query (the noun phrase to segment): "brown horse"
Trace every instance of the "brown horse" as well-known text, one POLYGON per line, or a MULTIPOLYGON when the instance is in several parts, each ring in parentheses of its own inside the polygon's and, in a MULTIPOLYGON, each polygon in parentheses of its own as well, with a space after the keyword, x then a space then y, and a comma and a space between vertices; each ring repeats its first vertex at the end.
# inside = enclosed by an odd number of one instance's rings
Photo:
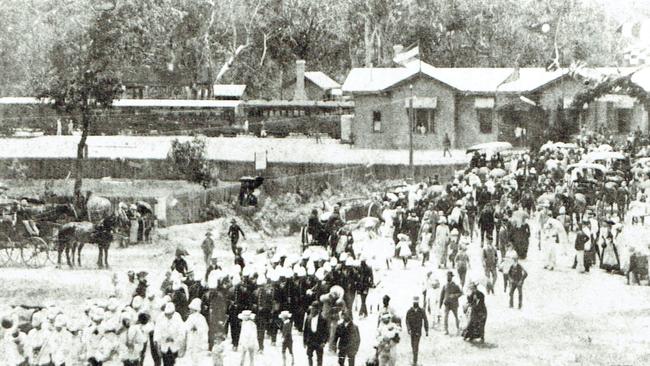
POLYGON ((101 220, 97 225, 90 222, 73 222, 65 224, 59 229, 58 238, 58 264, 60 267, 62 253, 65 249, 67 264, 73 268, 75 252, 77 255, 77 263, 81 267, 81 250, 86 243, 92 243, 98 246, 99 251, 97 264, 99 268, 108 267, 108 250, 113 239, 113 228, 117 225, 119 218, 115 215, 111 215, 101 220), (72 253, 72 262, 70 259, 70 250, 72 253))

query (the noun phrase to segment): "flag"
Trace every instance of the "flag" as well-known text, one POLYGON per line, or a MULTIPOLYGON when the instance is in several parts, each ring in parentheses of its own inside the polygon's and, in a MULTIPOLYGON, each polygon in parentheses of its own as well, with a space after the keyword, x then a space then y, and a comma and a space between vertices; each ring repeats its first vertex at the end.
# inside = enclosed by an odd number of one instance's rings
POLYGON ((395 56, 393 60, 396 63, 401 64, 409 61, 413 59, 418 58, 420 54, 420 50, 419 43, 416 43, 410 47, 409 48, 409 49, 395 56))

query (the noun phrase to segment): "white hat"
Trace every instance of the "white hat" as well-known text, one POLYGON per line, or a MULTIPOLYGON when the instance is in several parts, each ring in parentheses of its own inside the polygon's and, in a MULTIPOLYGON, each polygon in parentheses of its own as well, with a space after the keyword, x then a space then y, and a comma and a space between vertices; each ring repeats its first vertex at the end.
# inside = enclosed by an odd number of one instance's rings
MULTIPOLYGON (((332 266, 336 266, 338 263, 338 261, 336 257, 331 257, 329 263, 332 266)), ((341 261, 344 261, 343 257, 342 259, 341 257, 341 261)))
POLYGON ((261 273, 258 277, 256 282, 257 286, 262 286, 266 284, 266 277, 262 274, 261 273))
POLYGON ((57 315, 54 321, 54 326, 60 328, 62 328, 66 326, 66 320, 64 315, 62 314, 58 314, 60 315, 57 315))
POLYGON ((143 301, 142 297, 138 296, 135 296, 132 301, 131 306, 134 310, 138 310, 142 307, 143 301))
POLYGON ((299 267, 293 271, 299 277, 305 277, 307 273, 304 267, 299 267))
POLYGON ((319 268, 315 273, 316 278, 321 281, 324 280, 325 276, 325 272, 324 268, 319 268))
POLYGON ((281 319, 287 319, 291 318, 292 314, 289 311, 285 310, 283 312, 282 310, 278 317, 281 319))
POLYGON ((352 266, 354 262, 354 259, 350 257, 348 257, 345 261, 345 265, 348 266, 352 266))
POLYGON ((324 263, 322 268, 318 268, 321 269, 322 269, 326 272, 327 272, 331 271, 332 267, 330 263, 328 262, 326 262, 324 263))
POLYGON ((164 310, 164 314, 169 315, 173 314, 175 311, 175 307, 173 303, 170 302, 166 304, 164 310))
POLYGON ((239 319, 244 320, 251 320, 255 319, 255 314, 250 310, 243 310, 238 316, 239 319))
POLYGON ((190 303, 188 307, 191 310, 197 311, 197 312, 201 311, 201 300, 198 298, 194 298, 190 303))
POLYGON ((342 252, 344 253, 341 253, 339 257, 341 262, 344 262, 348 257, 348 253, 346 252, 342 252))

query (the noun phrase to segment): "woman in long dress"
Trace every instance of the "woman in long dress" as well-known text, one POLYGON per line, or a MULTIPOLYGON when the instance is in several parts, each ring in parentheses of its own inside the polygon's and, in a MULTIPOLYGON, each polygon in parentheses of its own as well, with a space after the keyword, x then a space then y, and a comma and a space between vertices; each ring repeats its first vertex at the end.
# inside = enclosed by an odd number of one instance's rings
MULTIPOLYGON (((609 272, 614 271, 620 271, 620 260, 617 247, 615 243, 615 238, 609 225, 604 225, 604 227, 599 238, 598 242, 601 249, 601 268, 609 272)), ((612 224, 614 223, 608 222, 607 224, 612 224)))
POLYGON ((420 231, 421 231, 419 240, 418 249, 419 253, 422 254, 422 266, 424 267, 426 262, 429 261, 429 257, 431 248, 432 228, 429 223, 424 223, 420 231))
POLYGON ((450 232, 447 222, 446 217, 442 216, 439 219, 436 229, 434 251, 435 249, 435 256, 437 263, 439 269, 446 268, 447 260, 447 248, 449 240, 450 232))
POLYGON ((467 298, 467 309, 469 321, 462 333, 463 339, 467 341, 471 341, 475 339, 480 339, 481 342, 484 342, 484 333, 487 316, 487 309, 484 300, 484 294, 477 289, 477 284, 473 282, 469 284, 470 293, 467 298))
POLYGON ((241 350, 241 360, 240 365, 243 366, 246 358, 247 353, 250 360, 250 366, 254 366, 255 353, 258 347, 257 332, 257 328, 255 322, 254 323, 255 315, 249 310, 245 310, 237 316, 241 320, 242 320, 240 337, 239 342, 239 346, 241 350))

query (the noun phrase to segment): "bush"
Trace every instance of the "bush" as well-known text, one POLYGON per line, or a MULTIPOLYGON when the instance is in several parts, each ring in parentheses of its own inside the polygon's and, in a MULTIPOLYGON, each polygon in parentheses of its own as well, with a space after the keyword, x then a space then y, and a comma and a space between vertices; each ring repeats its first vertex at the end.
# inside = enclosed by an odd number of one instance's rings
POLYGON ((205 187, 209 187, 213 178, 210 171, 207 159, 206 146, 206 141, 200 137, 196 137, 191 141, 181 142, 177 139, 173 140, 167 159, 170 164, 173 171, 188 181, 198 183, 205 187))

